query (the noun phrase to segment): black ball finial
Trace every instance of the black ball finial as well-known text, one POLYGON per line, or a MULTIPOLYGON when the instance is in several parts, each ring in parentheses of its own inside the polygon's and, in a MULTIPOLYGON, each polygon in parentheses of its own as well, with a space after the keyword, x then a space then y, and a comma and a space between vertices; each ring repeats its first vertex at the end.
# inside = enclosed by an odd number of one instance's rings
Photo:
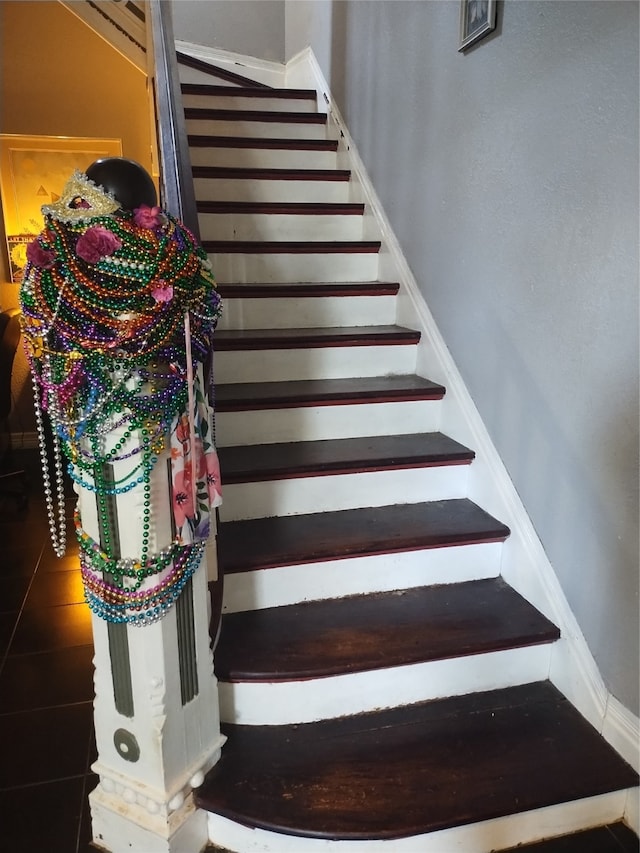
POLYGON ((112 194, 124 210, 133 210, 144 204, 152 207, 157 204, 157 196, 155 186, 150 176, 140 164, 132 160, 118 157, 98 159, 88 167, 85 173, 89 179, 112 194))

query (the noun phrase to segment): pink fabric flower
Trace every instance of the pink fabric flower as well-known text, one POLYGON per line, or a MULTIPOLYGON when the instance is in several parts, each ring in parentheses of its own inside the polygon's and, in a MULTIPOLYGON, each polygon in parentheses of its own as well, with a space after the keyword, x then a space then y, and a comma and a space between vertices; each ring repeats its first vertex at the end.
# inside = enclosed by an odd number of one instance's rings
POLYGON ((147 205, 142 205, 134 211, 134 222, 139 227, 151 230, 161 225, 163 221, 163 216, 161 208, 157 206, 150 207, 147 205))
POLYGON ((26 255, 29 262, 38 267, 46 269, 52 268, 55 264, 55 254, 53 251, 44 249, 37 239, 28 244, 26 250, 26 255))
POLYGON ((209 451, 205 456, 207 473, 206 480, 210 503, 214 505, 216 498, 222 498, 222 492, 218 454, 214 451, 209 451))
POLYGON ((193 487, 189 469, 184 469, 176 474, 173 480, 173 510, 175 523, 178 528, 182 527, 187 519, 193 518, 195 514, 195 510, 193 498, 193 487))
POLYGON ((93 226, 86 231, 78 240, 76 246, 76 252, 79 257, 90 263, 96 263, 101 257, 110 256, 122 246, 122 242, 117 236, 107 229, 101 226, 93 226))
POLYGON ((173 298, 174 293, 172 285, 163 279, 159 279, 151 285, 151 294, 156 302, 163 303, 170 302, 173 298))

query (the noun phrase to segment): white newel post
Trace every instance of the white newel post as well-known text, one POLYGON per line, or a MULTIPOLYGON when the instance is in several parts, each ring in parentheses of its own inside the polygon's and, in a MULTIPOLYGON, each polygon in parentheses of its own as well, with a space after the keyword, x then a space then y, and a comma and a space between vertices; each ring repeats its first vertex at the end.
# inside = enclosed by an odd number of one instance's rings
POLYGON ((216 580, 215 508, 220 501, 219 473, 204 364, 209 358, 220 304, 209 262, 193 235, 176 219, 155 205, 155 187, 140 165, 121 158, 107 158, 70 177, 59 200, 43 208, 46 229, 30 244, 21 293, 23 339, 31 368, 52 543, 58 557, 66 553, 62 451, 66 457, 78 496, 76 523, 85 596, 92 611, 95 675, 94 709, 98 784, 90 796, 93 842, 110 853, 201 853, 208 841, 206 814, 195 807, 193 792, 219 758, 224 738, 220 732, 218 695, 211 650, 209 581, 216 580), (47 459, 44 412, 51 423, 54 446, 53 485, 47 459))
MULTIPOLYGON (((92 769, 99 775, 99 786, 89 795, 94 842, 113 853, 199 853, 207 843, 206 813, 195 809, 192 792, 219 758, 223 738, 220 734, 217 686, 210 647, 208 579, 216 580, 215 536, 213 531, 198 566, 175 605, 158 621, 144 626, 113 624, 93 614, 95 681, 94 719, 98 759, 92 769)), ((116 523, 122 558, 139 556, 143 514, 143 495, 141 487, 113 498, 112 524, 116 523)), ((151 486, 152 520, 150 548, 159 553, 172 539, 171 503, 165 451, 154 467, 151 486)), ((84 529, 96 541, 100 535, 95 493, 79 488, 79 507, 84 529)), ((125 463, 114 463, 114 481, 125 463)))

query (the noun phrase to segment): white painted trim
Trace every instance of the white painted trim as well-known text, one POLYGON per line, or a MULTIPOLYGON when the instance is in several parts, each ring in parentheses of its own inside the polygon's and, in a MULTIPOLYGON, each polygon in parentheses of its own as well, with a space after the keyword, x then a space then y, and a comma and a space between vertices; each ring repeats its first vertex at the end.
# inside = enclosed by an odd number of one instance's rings
POLYGON ((550 660, 550 643, 531 646, 355 673, 296 681, 268 682, 218 682, 221 720, 240 725, 281 725, 311 722, 448 697, 500 689, 547 679, 550 660))
POLYGON ((248 853, 344 853, 475 853, 508 848, 616 822, 621 818, 627 794, 625 790, 511 815, 477 823, 410 837, 371 841, 333 840, 297 837, 244 826, 209 812, 209 839, 226 849, 248 853))
POLYGON ((503 552, 502 574, 507 582, 544 613, 560 628, 563 640, 554 647, 550 679, 628 762, 637 765, 638 747, 633 732, 637 731, 637 720, 624 708, 624 714, 613 710, 611 720, 605 720, 611 698, 581 630, 527 513, 446 345, 413 275, 339 110, 335 104, 328 84, 312 50, 309 46, 289 61, 285 78, 288 87, 313 86, 318 90, 320 103, 324 100, 331 118, 337 125, 341 156, 348 158, 353 178, 359 185, 363 198, 381 233, 383 245, 380 254, 380 278, 401 281, 397 322, 421 330, 422 338, 418 351, 417 372, 445 385, 448 391, 443 402, 442 430, 458 441, 475 448, 476 459, 470 473, 469 496, 509 526, 512 532, 503 552), (633 724, 621 723, 622 718, 635 720, 633 724))
POLYGON ((636 772, 640 772, 640 720, 614 697, 609 693, 602 731, 602 736, 629 762, 636 772))
POLYGON ((634 788, 628 790, 625 810, 623 818, 624 822, 634 831, 636 835, 640 835, 640 788, 634 788))
POLYGON ((175 43, 177 51, 217 66, 222 66, 236 73, 277 88, 284 87, 285 73, 285 67, 283 63, 265 60, 225 50, 176 39, 175 43))

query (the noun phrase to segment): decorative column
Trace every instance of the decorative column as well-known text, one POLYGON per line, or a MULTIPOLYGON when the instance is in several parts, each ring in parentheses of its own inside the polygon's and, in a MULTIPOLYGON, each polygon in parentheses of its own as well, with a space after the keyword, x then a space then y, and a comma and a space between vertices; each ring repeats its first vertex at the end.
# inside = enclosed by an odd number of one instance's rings
POLYGON ((46 228, 30 246, 21 295, 25 348, 31 364, 52 542, 59 557, 65 553, 62 459, 64 454, 79 497, 75 519, 86 600, 92 610, 95 657, 95 729, 98 758, 93 767, 100 780, 90 799, 94 844, 113 853, 199 853, 208 844, 206 815, 195 808, 192 794, 219 757, 224 738, 220 733, 217 688, 210 645, 208 581, 216 579, 214 509, 220 501, 219 473, 204 368, 221 305, 206 256, 186 227, 155 206, 154 184, 139 164, 113 157, 72 176, 59 202, 43 208, 46 228), (49 474, 42 413, 48 415, 53 431, 54 484, 49 474))

